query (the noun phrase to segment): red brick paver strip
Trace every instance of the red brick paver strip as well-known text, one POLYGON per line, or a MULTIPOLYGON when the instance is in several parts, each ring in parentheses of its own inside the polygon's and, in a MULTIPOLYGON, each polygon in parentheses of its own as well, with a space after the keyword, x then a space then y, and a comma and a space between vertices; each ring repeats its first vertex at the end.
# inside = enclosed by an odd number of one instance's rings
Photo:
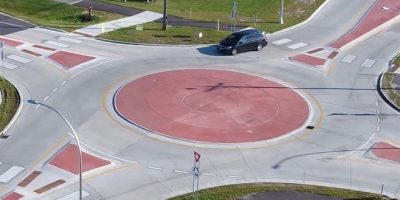
POLYGON ((330 44, 331 47, 336 48, 340 48, 350 42, 354 40, 368 32, 374 29, 380 25, 392 19, 400 14, 400 1, 396 0, 377 0, 376 4, 375 4, 361 21, 348 33, 346 35, 330 44))
POLYGON ((38 177, 41 173, 40 171, 34 171, 22 181, 18 184, 18 186, 23 187, 25 187, 31 183, 34 179, 38 177))
POLYGON ((30 54, 34 56, 37 56, 38 57, 42 55, 40 54, 26 49, 21 50, 26 53, 30 54))
POLYGON ((214 143, 229 143, 262 141, 282 136, 302 126, 308 117, 309 113, 309 107, 303 97, 293 90, 276 82, 256 76, 236 72, 220 70, 187 69, 155 73, 135 80, 121 88, 115 96, 116 109, 123 118, 132 123, 166 136, 184 140, 209 142, 214 143))
MULTIPOLYGON (((51 160, 49 164, 74 174, 79 174, 78 159, 77 151, 78 149, 76 145, 70 144, 60 152, 51 160)), ((84 172, 104 166, 109 165, 111 162, 94 156, 86 153, 82 152, 83 163, 83 167, 82 171, 84 172)))
POLYGON ((400 148, 385 142, 379 142, 374 145, 372 149, 372 153, 377 157, 383 159, 389 160, 397 162, 400 162, 400 148))
POLYGON ((24 196, 16 192, 13 192, 9 194, 3 197, 2 196, 2 200, 18 200, 22 198, 24 196))
POLYGON ((95 59, 95 57, 88 56, 74 53, 64 51, 60 51, 58 52, 53 54, 48 58, 50 59, 69 69, 70 69, 78 65, 82 64, 91 60, 95 59))
POLYGON ((326 60, 321 58, 316 57, 304 54, 300 54, 300 55, 293 56, 290 58, 291 60, 306 64, 313 66, 320 66, 325 64, 326 60))
POLYGON ((47 185, 33 191, 39 194, 43 193, 52 189, 66 182, 65 180, 60 179, 58 180, 53 182, 47 185))
POLYGON ((338 54, 338 52, 337 51, 333 51, 328 57, 328 59, 332 59, 335 58, 338 54))
POLYGON ((306 52, 310 54, 311 54, 324 50, 323 48, 318 48, 313 50, 306 52))
POLYGON ((0 37, 0 42, 4 42, 5 44, 5 45, 13 47, 15 47, 19 46, 23 44, 24 43, 20 42, 10 39, 2 37, 0 37))
POLYGON ((43 50, 55 51, 56 49, 44 46, 38 45, 33 45, 33 47, 38 48, 45 49, 43 50))

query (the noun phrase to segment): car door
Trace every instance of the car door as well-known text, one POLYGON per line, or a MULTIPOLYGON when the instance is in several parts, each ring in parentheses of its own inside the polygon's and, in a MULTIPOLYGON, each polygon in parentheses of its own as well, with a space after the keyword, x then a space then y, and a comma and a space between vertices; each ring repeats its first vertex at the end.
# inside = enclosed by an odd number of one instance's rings
POLYGON ((248 51, 249 47, 248 46, 248 42, 247 44, 248 39, 247 36, 245 36, 241 38, 238 43, 237 48, 238 52, 243 52, 248 51))
POLYGON ((248 50, 256 50, 258 43, 258 37, 255 33, 255 35, 248 36, 248 50))

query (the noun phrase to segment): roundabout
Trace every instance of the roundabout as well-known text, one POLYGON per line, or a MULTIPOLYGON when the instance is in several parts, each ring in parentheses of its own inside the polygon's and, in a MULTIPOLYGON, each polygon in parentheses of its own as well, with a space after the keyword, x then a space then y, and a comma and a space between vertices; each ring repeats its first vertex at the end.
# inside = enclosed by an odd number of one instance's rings
POLYGON ((188 69, 162 72, 148 75, 134 80, 120 88, 114 96, 114 108, 122 118, 137 126, 168 137, 183 140, 212 143, 232 143, 255 142, 273 139, 283 136, 304 126, 310 114, 308 102, 298 92, 280 83, 264 78, 232 71, 218 70, 188 69))

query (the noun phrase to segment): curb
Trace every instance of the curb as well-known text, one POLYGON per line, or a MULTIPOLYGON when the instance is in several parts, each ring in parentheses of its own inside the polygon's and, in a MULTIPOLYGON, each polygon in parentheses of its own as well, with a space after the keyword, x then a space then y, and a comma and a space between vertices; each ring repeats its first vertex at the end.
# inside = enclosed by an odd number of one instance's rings
POLYGON ((394 109, 398 112, 400 112, 400 107, 396 106, 386 95, 381 89, 382 81, 383 77, 382 79, 384 73, 381 73, 378 78, 377 87, 378 92, 379 94, 386 103, 388 104, 394 109))
POLYGON ((5 134, 11 127, 15 122, 19 116, 22 110, 24 103, 23 98, 24 100, 23 96, 16 86, 9 81, 11 83, 18 93, 19 97, 19 101, 20 101, 18 108, 14 115, 10 121, 0 133, 0 136, 4 136, 5 134))
POLYGON ((50 27, 44 26, 37 26, 38 28, 45 29, 57 32, 64 33, 71 33, 60 29, 50 27))
POLYGON ((217 44, 159 44, 143 43, 129 42, 114 40, 101 38, 93 37, 96 40, 106 42, 114 43, 118 44, 133 45, 150 46, 156 46, 173 47, 199 47, 215 45, 217 44))
POLYGON ((313 19, 328 3, 329 2, 331 1, 329 0, 325 0, 325 2, 316 10, 314 12, 311 16, 304 21, 292 26, 282 30, 281 30, 270 34, 280 34, 291 30, 299 27, 307 23, 313 19))

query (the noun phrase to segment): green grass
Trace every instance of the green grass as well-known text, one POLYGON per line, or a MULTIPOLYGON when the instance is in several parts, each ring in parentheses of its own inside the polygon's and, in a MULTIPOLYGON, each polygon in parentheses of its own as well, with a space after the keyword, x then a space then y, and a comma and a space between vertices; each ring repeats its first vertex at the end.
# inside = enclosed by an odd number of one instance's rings
MULTIPOLYGON (((307 185, 291 184, 283 184, 261 183, 255 184, 249 184, 231 185, 218 187, 199 191, 198 196, 200 200, 234 200, 239 198, 253 193, 262 192, 273 192, 294 191, 310 193, 328 196, 335 197, 346 200, 383 200, 389 198, 381 198, 379 195, 375 194, 368 193, 350 190, 307 185)), ((192 200, 192 193, 172 198, 169 200, 192 200)))
POLYGON ((123 17, 122 15, 117 14, 98 11, 93 11, 93 20, 89 22, 82 21, 82 19, 87 13, 86 9, 75 6, 65 4, 56 2, 51 0, 0 0, 0 11, 20 18, 30 22, 41 26, 45 26, 50 27, 71 31, 92 24, 94 24, 105 21, 109 21, 123 17))
MULTIPOLYGON (((301 22, 310 16, 325 0, 285 0, 285 24, 283 25, 279 24, 279 13, 281 0, 238 0, 238 20, 239 24, 256 27, 268 32, 274 32, 301 22), (260 21, 255 26, 254 21, 255 14, 260 21)), ((219 19, 221 22, 230 23, 230 14, 232 6, 232 0, 169 0, 168 9, 168 14, 182 17, 215 22, 219 19), (190 17, 190 8, 192 10, 192 14, 190 17)), ((158 12, 162 13, 163 4, 163 0, 154 0, 154 3, 148 4, 147 5, 146 0, 130 0, 126 3, 122 0, 100 0, 107 2, 120 5, 158 12)))
POLYGON ((229 34, 229 32, 198 28, 179 26, 175 26, 168 28, 168 31, 162 31, 162 24, 158 23, 148 23, 143 25, 143 31, 136 30, 136 27, 132 27, 121 29, 100 35, 100 38, 129 42, 159 44, 206 44, 215 43, 225 37, 229 34), (200 32, 204 35, 200 39, 198 36, 200 32))
POLYGON ((382 79, 382 87, 383 93, 384 91, 386 95, 396 106, 400 107, 400 94, 396 92, 393 88, 392 82, 395 74, 387 72, 389 73, 384 73, 382 79))
POLYGON ((11 120, 15 114, 19 106, 20 102, 20 97, 18 92, 14 86, 9 82, 7 80, 1 79, 0 80, 0 88, 2 96, 2 102, 0 106, 0 130, 3 130, 11 120))

